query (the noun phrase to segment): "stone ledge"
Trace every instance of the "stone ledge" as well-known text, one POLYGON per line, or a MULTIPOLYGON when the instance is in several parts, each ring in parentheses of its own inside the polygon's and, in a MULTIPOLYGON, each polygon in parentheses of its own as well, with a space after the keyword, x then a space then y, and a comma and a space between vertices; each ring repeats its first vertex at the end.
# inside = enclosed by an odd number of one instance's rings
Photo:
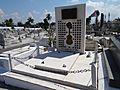
POLYGON ((44 66, 35 65, 35 69, 46 71, 54 73, 62 74, 63 75, 67 75, 68 73, 68 71, 59 69, 52 68, 44 66))
POLYGON ((109 49, 104 50, 106 49, 103 50, 104 58, 105 58, 104 61, 105 59, 105 64, 107 69, 108 77, 108 82, 111 87, 120 88, 120 70, 118 68, 117 64, 116 64, 111 52, 109 49))

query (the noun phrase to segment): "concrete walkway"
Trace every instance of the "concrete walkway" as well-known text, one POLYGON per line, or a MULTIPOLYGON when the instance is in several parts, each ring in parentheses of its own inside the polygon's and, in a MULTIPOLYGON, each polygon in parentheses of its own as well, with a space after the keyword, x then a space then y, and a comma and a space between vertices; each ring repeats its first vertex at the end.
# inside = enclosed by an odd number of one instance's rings
POLYGON ((24 89, 20 88, 7 85, 3 84, 5 83, 0 82, 0 90, 26 90, 28 89, 24 89))

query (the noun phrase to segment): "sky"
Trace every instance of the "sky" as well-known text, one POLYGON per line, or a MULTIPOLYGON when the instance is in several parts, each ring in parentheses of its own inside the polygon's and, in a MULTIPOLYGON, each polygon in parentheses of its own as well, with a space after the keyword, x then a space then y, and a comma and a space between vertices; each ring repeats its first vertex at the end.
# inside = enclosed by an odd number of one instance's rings
POLYGON ((13 18, 14 22, 15 23, 19 21, 24 22, 22 23, 26 22, 28 17, 32 17, 33 18, 35 22, 40 22, 45 18, 46 14, 50 13, 52 17, 52 21, 55 21, 55 7, 71 5, 77 4, 81 4, 85 3, 86 5, 86 17, 87 17, 91 14, 96 10, 98 10, 101 12, 99 13, 104 13, 106 16, 106 21, 107 19, 108 13, 110 13, 110 19, 113 20, 116 18, 120 17, 120 0, 0 0, 0 23, 7 19, 12 18, 13 18))

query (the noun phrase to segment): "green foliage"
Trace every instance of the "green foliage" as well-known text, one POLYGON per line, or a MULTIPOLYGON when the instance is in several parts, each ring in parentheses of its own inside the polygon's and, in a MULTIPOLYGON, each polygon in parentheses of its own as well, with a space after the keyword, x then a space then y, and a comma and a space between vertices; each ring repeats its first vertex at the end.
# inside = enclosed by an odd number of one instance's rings
POLYGON ((43 27, 47 32, 47 30, 49 27, 49 23, 47 18, 46 18, 42 21, 44 21, 43 26, 43 27))
POLYGON ((49 25, 54 26, 55 24, 55 22, 53 22, 49 25))
POLYGON ((50 29, 50 22, 49 22, 51 19, 52 18, 50 14, 47 14, 45 18, 44 18, 42 23, 41 21, 41 28, 43 28, 47 33, 46 37, 47 35, 49 38, 49 40, 48 44, 51 48, 52 41, 54 40, 54 31, 50 29))
POLYGON ((19 22, 18 21, 17 26, 23 27, 25 25, 21 22, 19 22))
POLYGON ((38 22, 40 23, 36 23, 35 27, 40 28, 40 27, 43 28, 43 22, 38 22))
POLYGON ((48 32, 49 24, 50 26, 49 22, 51 19, 51 18, 50 14, 47 14, 45 19, 43 19, 43 22, 39 23, 41 28, 42 28, 46 31, 48 32))
POLYGON ((25 27, 31 28, 32 27, 34 26, 32 25, 34 21, 35 20, 31 18, 33 17, 29 17, 27 20, 27 22, 25 22, 25 27))
POLYGON ((34 18, 33 20, 32 17, 29 17, 27 20, 27 22, 32 23, 34 22, 34 18))
POLYGON ((11 17, 10 19, 6 19, 4 22, 6 26, 12 27, 14 24, 13 23, 13 19, 11 17))
POLYGON ((52 19, 50 18, 52 18, 50 14, 48 14, 47 13, 46 18, 48 21, 52 19))

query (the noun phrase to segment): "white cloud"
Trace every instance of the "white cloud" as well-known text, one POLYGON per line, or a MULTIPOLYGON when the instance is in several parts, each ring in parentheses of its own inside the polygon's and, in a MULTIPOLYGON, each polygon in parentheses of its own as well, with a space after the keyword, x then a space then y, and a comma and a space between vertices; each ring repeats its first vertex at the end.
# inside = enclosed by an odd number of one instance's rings
POLYGON ((34 18, 32 12, 28 12, 28 17, 34 18))
MULTIPOLYGON (((119 7, 120 9, 120 1, 118 0, 86 0, 84 1, 86 4, 87 9, 86 7, 87 12, 86 10, 87 15, 86 13, 86 15, 87 17, 92 14, 95 10, 99 10, 101 12, 99 13, 103 13, 107 15, 108 15, 109 11, 111 15, 111 20, 116 19, 114 18, 120 17, 120 13, 118 12, 120 12, 119 7)), ((67 0, 67 5, 76 4, 84 3, 80 0, 67 0)))
POLYGON ((40 14, 40 12, 35 10, 33 10, 32 13, 35 14, 40 14))
POLYGON ((50 14, 52 17, 51 22, 55 21, 55 11, 48 11, 46 8, 43 12, 43 16, 42 14, 40 18, 42 20, 47 16, 45 15, 50 14))
POLYGON ((0 10, 0 16, 3 16, 5 14, 3 10, 1 8, 0 10))
POLYGON ((67 0, 67 3, 68 5, 73 4, 79 4, 80 2, 80 0, 67 0))
POLYGON ((28 13, 28 17, 32 17, 33 18, 35 22, 39 22, 43 21, 43 19, 47 16, 45 15, 50 14, 52 17, 51 22, 55 21, 55 11, 49 11, 46 9, 44 9, 43 12, 41 12, 34 10, 28 13))
MULTIPOLYGON (((112 3, 120 1, 118 0, 92 0, 91 1, 96 2, 103 1, 101 2, 112 3)), ((89 0, 85 0, 87 1, 89 0)))
POLYGON ((55 22, 55 11, 53 11, 51 12, 52 20, 51 21, 55 22))
POLYGON ((9 15, 12 17, 18 19, 20 19, 19 13, 18 12, 14 12, 9 15))
POLYGON ((15 23, 22 20, 22 19, 19 14, 18 12, 13 12, 11 13, 7 14, 9 13, 7 13, 2 16, 2 21, 6 20, 7 19, 12 18, 14 23, 15 23))
POLYGON ((80 1, 78 0, 72 0, 69 2, 74 3, 80 3, 80 1))
POLYGON ((105 10, 105 8, 104 8, 105 5, 104 2, 100 1, 99 2, 93 2, 93 1, 89 0, 86 2, 86 6, 87 6, 87 16, 88 16, 93 13, 95 10, 99 10, 101 12, 102 11, 103 12, 103 10, 105 10), (102 9, 104 9, 102 10, 102 9))
MULTIPOLYGON (((88 0, 86 3, 87 4, 87 16, 89 16, 92 12, 96 10, 99 10, 100 12, 106 14, 107 15, 110 12, 111 15, 111 20, 115 19, 115 18, 120 17, 120 13, 119 12, 120 10, 119 9, 120 8, 120 5, 119 4, 118 5, 116 5, 113 3, 110 4, 110 3, 106 3, 102 1, 92 1, 92 0, 88 0)), ((113 0, 112 1, 113 1, 113 0)), ((114 1, 115 1, 115 0, 114 1)))
POLYGON ((39 20, 40 15, 41 17, 41 13, 38 11, 35 10, 28 12, 28 17, 26 18, 31 17, 33 18, 35 22, 38 22, 39 20))
POLYGON ((106 0, 109 2, 116 2, 120 0, 118 0, 106 0))

